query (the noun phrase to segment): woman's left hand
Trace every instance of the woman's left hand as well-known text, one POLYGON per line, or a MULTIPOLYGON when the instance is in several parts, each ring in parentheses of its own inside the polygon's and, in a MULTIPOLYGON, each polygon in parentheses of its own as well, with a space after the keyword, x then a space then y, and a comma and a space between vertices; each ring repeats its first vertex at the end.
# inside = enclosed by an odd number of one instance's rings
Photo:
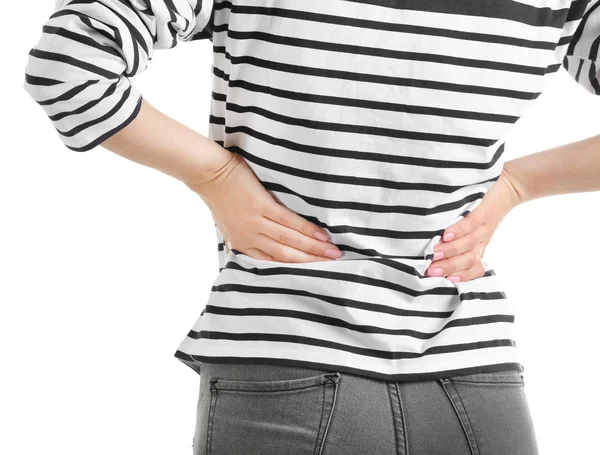
POLYGON ((511 210, 522 202, 512 177, 503 170, 499 178, 493 186, 489 188, 481 202, 478 206, 459 221, 445 229, 442 238, 442 242, 435 245, 433 261, 425 272, 426 276, 443 276, 452 281, 466 281, 483 276, 485 269, 481 259, 495 231, 502 220, 511 210))

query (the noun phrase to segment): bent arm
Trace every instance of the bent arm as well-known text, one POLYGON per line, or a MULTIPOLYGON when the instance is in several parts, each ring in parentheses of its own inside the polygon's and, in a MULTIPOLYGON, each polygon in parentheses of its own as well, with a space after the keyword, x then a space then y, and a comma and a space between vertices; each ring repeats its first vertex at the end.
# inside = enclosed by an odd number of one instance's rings
POLYGON ((191 41, 209 37, 212 0, 67 0, 57 3, 57 8, 44 24, 37 43, 30 50, 25 68, 24 89, 45 111, 66 147, 77 152, 89 151, 127 126, 136 116, 141 108, 142 96, 132 79, 147 69, 155 50, 174 48, 179 41, 191 41))
POLYGON ((155 50, 174 48, 179 41, 192 41, 210 37, 213 0, 66 0, 57 3, 56 9, 43 26, 41 35, 28 56, 23 87, 46 112, 64 144, 73 151, 82 152, 92 150, 99 145, 133 161, 154 168, 185 182, 203 183, 235 156, 214 142, 160 112, 144 99, 132 80, 147 68, 155 50))
POLYGON ((212 179, 235 155, 212 140, 166 115, 154 107, 147 100, 142 99, 140 112, 132 122, 108 139, 101 143, 103 147, 134 162, 156 169, 180 180, 201 195, 202 184, 212 179))
POLYGON ((504 170, 518 194, 520 203, 538 198, 552 195, 596 191, 600 191, 600 134, 583 140, 563 145, 508 161, 504 165, 504 170))
MULTIPOLYGON (((541 197, 560 194, 596 191, 600 190, 600 134, 580 141, 563 145, 506 162, 503 168, 518 194, 520 203, 541 197)), ((600 0, 585 0, 581 2, 573 2, 569 14, 570 23, 565 36, 568 40, 562 64, 573 79, 592 95, 600 96, 600 0)))

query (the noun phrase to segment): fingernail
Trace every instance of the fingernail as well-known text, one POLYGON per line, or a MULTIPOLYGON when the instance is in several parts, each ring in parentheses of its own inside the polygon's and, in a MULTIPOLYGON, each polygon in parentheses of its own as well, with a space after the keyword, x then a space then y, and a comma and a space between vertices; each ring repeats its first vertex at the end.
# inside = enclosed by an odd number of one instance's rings
POLYGON ((436 251, 435 253, 434 251, 433 259, 434 261, 437 260, 441 259, 444 255, 443 251, 436 251))
POLYGON ((453 239, 455 234, 454 233, 454 232, 449 231, 451 232, 444 233, 443 236, 443 240, 445 241, 449 241, 453 239))
POLYGON ((314 235, 314 237, 320 240, 324 241, 328 241, 328 239, 327 235, 320 231, 316 231, 314 235))
POLYGON ((430 268, 428 272, 429 276, 438 276, 442 274, 443 272, 444 271, 440 268, 432 268, 431 270, 430 268))
POLYGON ((460 281, 460 277, 459 276, 455 276, 453 275, 448 277, 447 278, 447 279, 453 282, 457 282, 460 281))
POLYGON ((342 256, 342 252, 340 250, 332 249, 328 249, 325 251, 325 255, 328 257, 334 258, 338 258, 342 256))

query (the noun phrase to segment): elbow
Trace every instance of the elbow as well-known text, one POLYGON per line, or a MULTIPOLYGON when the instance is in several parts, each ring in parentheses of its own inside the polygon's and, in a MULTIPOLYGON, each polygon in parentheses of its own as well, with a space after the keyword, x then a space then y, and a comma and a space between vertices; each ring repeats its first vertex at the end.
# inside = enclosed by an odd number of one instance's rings
POLYGON ((23 69, 23 75, 22 86, 29 96, 36 100, 36 95, 39 91, 39 86, 35 83, 36 79, 34 71, 32 67, 31 55, 28 52, 26 64, 23 69))
POLYGON ((43 61, 35 61, 30 52, 24 69, 22 87, 29 95, 32 98, 39 103, 49 98, 53 86, 60 84, 62 82, 48 76, 49 70, 43 61))
POLYGON ((110 52, 93 47, 88 48, 75 40, 68 40, 46 33, 29 52, 27 62, 24 68, 23 88, 43 109, 55 128, 62 142, 72 151, 86 151, 91 150, 129 123, 138 114, 141 104, 141 94, 131 83, 128 77, 123 74, 126 69, 126 61, 110 52))

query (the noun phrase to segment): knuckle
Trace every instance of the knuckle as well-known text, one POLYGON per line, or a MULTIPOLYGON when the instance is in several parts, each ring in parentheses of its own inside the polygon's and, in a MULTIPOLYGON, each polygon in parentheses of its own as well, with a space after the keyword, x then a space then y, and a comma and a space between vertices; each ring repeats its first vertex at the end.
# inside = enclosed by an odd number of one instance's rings
POLYGON ((314 232, 321 230, 313 224, 307 221, 299 227, 299 231, 308 236, 312 238, 314 234, 314 232))
POLYGON ((279 214, 277 218, 278 222, 283 225, 288 225, 290 218, 287 214, 283 213, 281 214, 279 214))
POLYGON ((322 259, 325 255, 325 251, 328 249, 335 249, 328 245, 324 246, 326 247, 315 246, 315 247, 310 249, 309 253, 315 256, 317 260, 322 260, 322 259))
MULTIPOLYGON (((467 241, 468 246, 468 250, 469 250, 473 251, 476 247, 478 243, 474 237, 470 236, 467 241)), ((476 255, 476 252, 475 253, 476 255)))
POLYGON ((282 232, 278 234, 277 239, 280 243, 287 244, 289 240, 289 236, 287 233, 283 232, 282 232))
POLYGON ((303 246, 302 249, 306 254, 313 256, 319 256, 323 254, 324 254, 324 252, 325 248, 322 249, 311 242, 306 246, 303 246))
POLYGON ((457 256, 462 253, 461 252, 459 246, 456 244, 451 245, 453 246, 449 246, 449 248, 445 253, 445 257, 450 258, 457 256))

